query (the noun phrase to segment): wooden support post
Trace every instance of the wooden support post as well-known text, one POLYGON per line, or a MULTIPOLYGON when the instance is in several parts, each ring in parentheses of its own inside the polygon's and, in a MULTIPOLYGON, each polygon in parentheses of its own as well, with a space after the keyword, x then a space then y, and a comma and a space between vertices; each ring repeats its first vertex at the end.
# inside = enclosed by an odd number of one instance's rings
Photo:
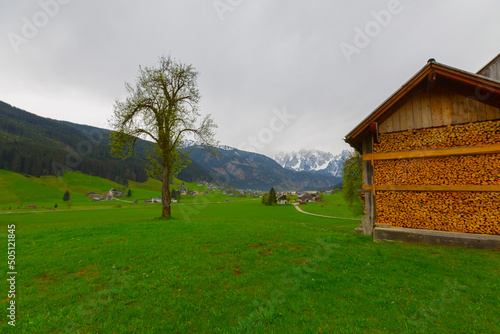
MULTIPOLYGON (((369 187, 371 188, 365 192, 365 217, 362 218, 362 222, 363 232, 366 235, 371 235, 373 232, 373 228, 375 221, 376 214, 375 203, 375 198, 373 194, 372 188, 374 183, 373 176, 373 166, 371 161, 366 161, 366 159, 363 163, 363 173, 364 177, 363 182, 364 188, 369 187)), ((371 154, 373 151, 373 140, 372 136, 367 136, 363 139, 362 146, 362 150, 363 156, 366 154, 371 154)))

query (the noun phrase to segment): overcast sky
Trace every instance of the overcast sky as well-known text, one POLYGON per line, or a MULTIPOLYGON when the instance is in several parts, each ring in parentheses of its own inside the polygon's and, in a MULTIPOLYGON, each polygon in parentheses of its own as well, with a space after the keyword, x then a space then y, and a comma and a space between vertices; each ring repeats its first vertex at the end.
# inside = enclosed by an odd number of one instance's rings
POLYGON ((475 73, 500 52, 500 0, 383 0, 379 1, 275 0, 147 0, 141 1, 119 0, 0 0, 0 100, 38 115, 78 123, 104 127, 112 113, 114 100, 125 96, 124 82, 134 82, 139 66, 155 66, 160 55, 170 55, 185 63, 192 63, 200 73, 198 82, 202 97, 200 105, 203 114, 211 114, 218 125, 217 139, 223 144, 272 156, 281 151, 317 149, 337 154, 348 147, 343 141, 344 136, 431 59, 475 73))

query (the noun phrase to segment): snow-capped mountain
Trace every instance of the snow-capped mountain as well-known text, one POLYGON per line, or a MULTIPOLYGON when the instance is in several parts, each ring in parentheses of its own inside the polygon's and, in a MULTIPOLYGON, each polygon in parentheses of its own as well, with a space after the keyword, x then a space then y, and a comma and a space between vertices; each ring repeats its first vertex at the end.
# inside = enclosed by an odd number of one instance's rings
POLYGON ((299 171, 306 171, 332 175, 338 177, 342 177, 342 164, 349 154, 349 150, 344 150, 340 155, 333 155, 332 153, 315 150, 310 150, 302 149, 301 151, 288 153, 282 152, 276 155, 273 159, 277 162, 284 168, 299 171))
MULTIPOLYGON (((201 144, 199 141, 190 139, 184 139, 186 140, 182 141, 181 147, 184 148, 194 147, 201 146, 201 144)), ((219 144, 221 145, 217 145, 216 148, 227 151, 232 151, 236 150, 235 148, 225 145, 219 144)))

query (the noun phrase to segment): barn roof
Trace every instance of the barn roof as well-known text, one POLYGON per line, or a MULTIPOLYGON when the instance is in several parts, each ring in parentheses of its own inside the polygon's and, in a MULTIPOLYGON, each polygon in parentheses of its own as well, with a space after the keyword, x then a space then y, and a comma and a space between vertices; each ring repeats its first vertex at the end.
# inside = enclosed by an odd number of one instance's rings
POLYGON ((480 74, 484 71, 488 69, 491 65, 500 61, 500 53, 487 64, 476 73, 480 74))
POLYGON ((370 114, 359 124, 347 134, 344 140, 355 149, 361 152, 361 143, 363 138, 370 133, 370 124, 375 122, 380 123, 384 121, 389 117, 417 91, 424 88, 430 90, 436 85, 444 86, 463 96, 471 97, 478 96, 481 102, 498 107, 500 106, 500 81, 495 80, 481 75, 472 73, 439 63, 437 63, 434 59, 430 59, 424 67, 411 78, 398 90, 386 100, 370 114))

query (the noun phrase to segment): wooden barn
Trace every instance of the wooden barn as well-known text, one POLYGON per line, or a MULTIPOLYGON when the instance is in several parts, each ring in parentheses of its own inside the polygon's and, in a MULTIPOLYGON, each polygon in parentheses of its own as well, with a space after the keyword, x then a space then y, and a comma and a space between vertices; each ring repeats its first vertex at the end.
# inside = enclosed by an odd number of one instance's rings
POLYGON ((371 234, 378 229, 402 230, 402 228, 423 233, 430 230, 466 233, 500 236, 500 54, 476 74, 438 63, 433 58, 404 85, 376 109, 345 137, 345 141, 363 155, 363 198, 365 205, 365 215, 362 226, 364 234, 371 234))

